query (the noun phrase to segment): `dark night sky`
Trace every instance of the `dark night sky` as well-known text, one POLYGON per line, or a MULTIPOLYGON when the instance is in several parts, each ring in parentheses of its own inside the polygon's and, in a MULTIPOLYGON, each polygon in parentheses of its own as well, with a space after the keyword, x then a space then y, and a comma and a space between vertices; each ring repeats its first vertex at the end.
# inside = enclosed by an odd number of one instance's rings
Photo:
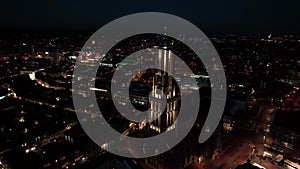
POLYGON ((87 0, 78 1, 70 0, 22 0, 18 1, 14 0, 7 0, 0 2, 0 28, 13 29, 36 29, 81 30, 97 30, 101 25, 119 17, 132 13, 148 11, 156 11, 170 13, 186 19, 197 25, 205 32, 222 33, 298 33, 300 29, 300 0, 236 0, 207 0, 203 1, 197 0, 190 1, 186 0, 177 1, 165 0, 155 0, 151 1, 141 0, 138 1, 134 0, 121 1, 109 0, 103 1, 99 0, 95 1, 87 0))

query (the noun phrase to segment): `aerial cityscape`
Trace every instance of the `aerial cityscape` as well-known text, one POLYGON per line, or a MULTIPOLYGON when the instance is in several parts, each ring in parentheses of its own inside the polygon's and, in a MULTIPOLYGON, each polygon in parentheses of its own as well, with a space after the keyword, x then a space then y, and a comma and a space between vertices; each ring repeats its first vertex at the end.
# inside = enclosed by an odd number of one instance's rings
MULTIPOLYGON (((133 159, 120 157, 109 153, 91 141, 82 129, 78 123, 72 101, 72 74, 76 59, 88 67, 94 64, 94 59, 79 52, 88 35, 64 35, 60 34, 46 35, 37 33, 20 34, 16 37, 2 37, 1 42, 1 149, 1 167, 6 168, 74 168, 242 168, 248 164, 247 160, 253 165, 268 168, 299 168, 300 154, 299 147, 300 139, 297 119, 300 109, 299 76, 300 61, 298 55, 300 51, 300 37, 291 35, 276 36, 271 34, 250 36, 241 36, 229 34, 209 37, 218 52, 223 62, 227 79, 228 93, 225 110, 218 128, 214 133, 213 137, 203 144, 199 144, 197 140, 204 117, 198 117, 196 125, 182 142, 169 151, 156 157, 151 157, 143 159, 133 159)), ((115 129, 121 133, 135 137, 144 137, 157 134, 172 127, 172 121, 148 124, 138 124, 127 120, 118 114, 114 107, 109 94, 109 82, 116 62, 134 51, 155 46, 186 58, 196 73, 192 75, 183 75, 181 79, 191 76, 197 79, 199 89, 195 89, 190 85, 191 90, 200 90, 201 100, 200 112, 205 115, 209 107, 210 87, 208 78, 203 66, 194 64, 193 53, 186 47, 172 41, 162 35, 145 35, 133 37, 119 43, 109 52, 106 62, 99 66, 94 89, 98 100, 102 100, 98 105, 108 112, 106 118, 115 129), (129 48, 128 44, 137 48, 129 48), (168 44, 168 48, 163 49, 168 44)), ((162 71, 148 70, 136 76, 131 83, 130 100, 133 105, 142 110, 147 108, 150 104, 147 98, 154 85, 158 75, 163 76, 162 71)), ((180 100, 173 91, 177 90, 170 78, 167 86, 172 85, 170 96, 175 97, 172 102, 180 100)), ((172 117, 176 117, 176 106, 168 111, 175 113, 172 117)), ((91 113, 87 116, 92 117, 97 115, 91 113)), ((121 103, 123 98, 120 94, 119 99, 121 103)), ((83 98, 85 94, 78 92, 83 98)))
MULTIPOLYGON (((242 169, 300 169, 300 129, 299 125, 300 105, 300 44, 299 1, 285 3, 277 0, 232 2, 218 1, 217 5, 213 2, 183 2, 153 1, 145 5, 138 1, 128 2, 71 2, 54 0, 42 2, 4 2, 0 14, 0 169, 242 169), (103 36, 95 38, 96 31, 104 25, 118 18, 131 14, 149 11, 158 11, 184 18, 201 29, 208 39, 190 36, 186 32, 171 37, 172 28, 166 26, 161 28, 162 33, 141 33, 119 40, 107 52, 103 48, 111 40, 103 36), (190 45, 190 43, 204 44, 204 48, 211 43, 223 64, 208 65, 190 45), (215 117, 216 129, 206 125, 212 108, 220 106, 212 103, 215 92, 225 91, 227 99, 221 99, 225 106, 219 113, 221 120, 215 117), (223 80, 218 74, 211 74, 210 69, 217 71, 224 71, 226 82, 217 83, 212 79, 223 80), (133 142, 126 140, 150 140, 154 138, 162 138, 152 146, 145 142, 133 142), (201 142, 199 138, 203 132, 209 133, 208 139, 201 142), (174 137, 163 137, 166 133, 174 137), (182 116, 190 117, 180 121, 182 116), (89 100, 92 96, 95 102, 89 100)), ((128 28, 121 26, 108 31, 114 35, 128 28)), ((137 25, 151 26, 145 18, 145 23, 133 24, 132 29, 137 25)), ((210 56, 211 52, 203 49, 204 55, 210 56)), ((216 57, 208 58, 214 64, 216 57)), ((179 25, 183 31, 185 26, 179 25)))

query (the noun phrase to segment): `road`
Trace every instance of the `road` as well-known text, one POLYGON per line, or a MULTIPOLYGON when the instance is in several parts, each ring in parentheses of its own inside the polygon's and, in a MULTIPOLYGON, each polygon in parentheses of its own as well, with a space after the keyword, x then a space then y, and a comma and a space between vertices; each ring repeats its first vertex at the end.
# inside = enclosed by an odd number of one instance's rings
POLYGON ((228 169, 235 169, 237 165, 244 163, 248 158, 250 154, 252 151, 252 147, 250 142, 241 142, 239 145, 238 143, 225 151, 223 154, 212 161, 207 167, 207 168, 212 169, 217 169, 221 168, 228 169))

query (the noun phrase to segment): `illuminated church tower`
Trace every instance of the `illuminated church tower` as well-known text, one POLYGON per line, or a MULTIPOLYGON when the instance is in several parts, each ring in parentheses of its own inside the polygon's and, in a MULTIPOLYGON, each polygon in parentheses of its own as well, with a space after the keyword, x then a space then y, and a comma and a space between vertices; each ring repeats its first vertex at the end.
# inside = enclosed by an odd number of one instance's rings
POLYGON ((175 86, 176 83, 172 77, 172 75, 174 72, 174 63, 173 59, 172 52, 165 47, 164 49, 160 49, 158 53, 158 57, 156 59, 156 63, 161 70, 155 70, 155 76, 153 79, 153 83, 150 104, 151 105, 150 110, 149 119, 154 121, 150 123, 150 128, 160 133, 166 131, 174 129, 176 125, 174 122, 178 114, 178 92, 175 86), (162 108, 161 97, 166 97, 166 101, 165 110, 162 108))

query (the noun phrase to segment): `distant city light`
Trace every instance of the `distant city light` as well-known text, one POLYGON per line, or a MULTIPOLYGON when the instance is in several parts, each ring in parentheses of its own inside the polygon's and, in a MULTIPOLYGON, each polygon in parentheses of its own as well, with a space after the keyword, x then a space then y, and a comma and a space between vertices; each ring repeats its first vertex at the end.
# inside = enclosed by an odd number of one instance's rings
POLYGON ((268 38, 269 40, 272 36, 270 33, 268 36, 268 38))
POLYGON ((29 74, 29 78, 32 80, 35 80, 35 72, 33 72, 29 74))
POLYGON ((19 120, 19 122, 23 123, 24 122, 25 122, 24 116, 23 118, 22 116, 19 120))

